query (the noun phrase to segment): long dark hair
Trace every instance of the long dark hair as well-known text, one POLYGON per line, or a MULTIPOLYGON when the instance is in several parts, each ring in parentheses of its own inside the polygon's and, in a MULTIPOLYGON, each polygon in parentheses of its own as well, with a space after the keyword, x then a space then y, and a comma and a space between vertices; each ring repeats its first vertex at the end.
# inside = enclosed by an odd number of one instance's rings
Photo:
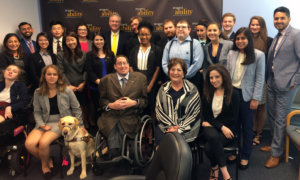
POLYGON ((11 54, 12 56, 12 53, 10 49, 9 49, 7 45, 8 39, 14 36, 16 37, 20 44, 17 50, 18 54, 21 59, 24 58, 25 54, 22 47, 20 39, 17 34, 13 33, 10 33, 6 34, 6 35, 3 41, 3 46, 4 52, 7 54, 11 54))
POLYGON ((234 40, 234 44, 232 48, 233 50, 238 51, 239 51, 238 47, 236 45, 236 39, 239 34, 244 34, 248 41, 248 45, 245 47, 244 51, 246 56, 244 62, 240 63, 243 65, 247 65, 251 64, 255 62, 255 56, 254 47, 253 38, 250 29, 245 27, 239 28, 235 35, 234 40))
POLYGON ((36 44, 37 52, 41 51, 40 50, 40 46, 38 41, 41 36, 43 36, 48 40, 49 44, 47 48, 47 51, 50 52, 50 39, 46 32, 41 32, 37 35, 36 40, 36 44))
POLYGON ((64 51, 64 55, 67 59, 67 60, 71 62, 73 61, 77 62, 77 60, 83 56, 83 53, 81 49, 77 34, 74 32, 72 31, 67 33, 66 38, 64 38, 64 44, 65 46, 64 51), (77 45, 74 51, 74 55, 70 48, 66 45, 66 40, 68 36, 74 37, 76 39, 77 43, 77 45))
POLYGON ((112 55, 113 53, 112 52, 109 47, 108 48, 107 42, 104 36, 98 32, 97 32, 95 33, 94 34, 92 40, 93 41, 92 44, 92 53, 96 56, 98 56, 98 48, 96 47, 94 43, 94 38, 95 40, 96 36, 101 36, 104 40, 104 42, 103 51, 106 56, 107 57, 113 56, 112 55))
POLYGON ((214 65, 210 65, 207 70, 204 83, 204 90, 203 88, 204 94, 205 99, 206 97, 207 102, 209 102, 213 99, 214 93, 216 89, 211 83, 210 80, 210 72, 214 70, 218 72, 222 77, 222 81, 223 79, 222 87, 224 88, 224 92, 225 102, 228 106, 230 104, 232 95, 233 88, 231 79, 230 75, 228 71, 224 66, 225 65, 217 64, 212 64, 214 65))

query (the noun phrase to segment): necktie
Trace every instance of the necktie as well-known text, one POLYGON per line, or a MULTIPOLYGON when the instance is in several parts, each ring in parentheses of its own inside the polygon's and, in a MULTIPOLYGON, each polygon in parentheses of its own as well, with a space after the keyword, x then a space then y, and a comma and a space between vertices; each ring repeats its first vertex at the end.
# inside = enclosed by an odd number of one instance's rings
POLYGON ((122 78, 122 89, 125 89, 126 85, 126 78, 122 78))
POLYGON ((33 54, 35 51, 31 41, 28 41, 29 49, 30 47, 30 52, 33 54))
POLYGON ((267 62, 267 70, 266 79, 267 81, 268 77, 272 71, 273 61, 275 53, 276 47, 278 43, 278 41, 281 35, 282 35, 280 32, 276 35, 275 39, 276 38, 274 45, 271 52, 269 61, 271 62, 267 62))
POLYGON ((111 49, 112 47, 112 51, 116 57, 117 49, 117 36, 115 33, 113 36, 113 41, 111 49))
POLYGON ((57 39, 57 52, 60 52, 62 49, 60 43, 59 39, 58 41, 57 39))

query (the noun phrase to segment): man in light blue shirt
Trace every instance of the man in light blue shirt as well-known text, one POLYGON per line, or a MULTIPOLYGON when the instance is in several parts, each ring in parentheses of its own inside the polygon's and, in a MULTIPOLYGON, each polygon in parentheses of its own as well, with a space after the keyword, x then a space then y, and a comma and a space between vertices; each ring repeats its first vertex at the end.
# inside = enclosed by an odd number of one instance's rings
POLYGON ((191 31, 191 28, 189 24, 186 20, 179 20, 176 26, 176 37, 172 40, 167 43, 164 49, 162 61, 162 67, 165 74, 168 75, 168 67, 167 67, 170 60, 171 59, 175 57, 183 59, 187 65, 188 69, 187 70, 186 78, 190 80, 198 87, 199 87, 198 83, 199 83, 196 76, 198 76, 199 72, 198 72, 202 66, 204 57, 204 55, 202 47, 198 40, 194 39, 193 41, 192 39, 189 35, 191 31), (191 44, 192 42, 192 46, 191 48, 191 44), (192 53, 191 51, 192 48, 192 53))

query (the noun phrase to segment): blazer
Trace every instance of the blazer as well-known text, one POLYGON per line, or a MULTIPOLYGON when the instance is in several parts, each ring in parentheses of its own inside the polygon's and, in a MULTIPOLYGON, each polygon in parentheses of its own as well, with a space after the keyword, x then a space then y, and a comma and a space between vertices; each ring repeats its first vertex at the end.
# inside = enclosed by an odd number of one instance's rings
MULTIPOLYGON (((95 80, 99 78, 99 79, 102 78, 102 68, 103 68, 101 60, 92 52, 88 52, 86 56, 86 67, 87 77, 89 82, 95 85, 95 80)), ((105 60, 106 70, 107 74, 108 74, 114 71, 114 69, 113 67, 115 58, 113 53, 109 53, 111 54, 106 55, 105 60)))
POLYGON ((73 62, 68 61, 66 57, 64 56, 64 52, 59 52, 57 55, 57 64, 58 66, 61 70, 65 78, 65 81, 69 84, 74 85, 72 86, 77 86, 86 80, 87 75, 85 69, 86 57, 86 53, 82 51, 83 55, 81 58, 77 59, 77 61, 71 61, 73 62))
MULTIPOLYGON (((29 47, 27 45, 27 41, 26 40, 22 38, 20 42, 22 47, 25 54, 30 55, 32 54, 29 47)), ((35 52, 37 52, 36 43, 36 42, 32 40, 32 42, 35 52)))
MULTIPOLYGON (((157 67, 160 67, 160 65, 162 57, 162 49, 157 46, 151 43, 151 49, 148 56, 147 69, 146 71, 143 71, 143 73, 147 78, 147 80, 148 84, 149 84, 155 71, 157 67)), ((135 71, 139 71, 138 66, 137 68, 138 61, 137 57, 140 47, 140 45, 136 45, 131 51, 129 58, 130 66, 132 66, 133 70, 135 71)))
MULTIPOLYGON (((263 52, 259 50, 255 49, 255 62, 251 64, 247 65, 244 65, 244 68, 242 74, 241 87, 242 91, 243 99, 247 102, 253 99, 260 101, 262 97, 262 93, 263 89, 265 74, 265 56, 263 52)), ((227 57, 227 68, 230 74, 230 75, 232 79, 235 71, 236 63, 239 53, 239 51, 234 50, 230 50, 227 57)))
POLYGON ((215 118, 213 114, 212 107, 212 103, 213 99, 211 99, 208 103, 207 98, 203 97, 202 104, 203 112, 202 110, 203 121, 205 121, 209 123, 218 130, 221 131, 221 129, 223 125, 230 129, 234 134, 236 131, 236 123, 238 118, 239 110, 239 95, 237 91, 233 89, 230 105, 226 105, 225 98, 223 98, 223 104, 222 109, 219 115, 215 118))
MULTIPOLYGON (((119 32, 119 38, 117 50, 117 55, 126 55, 126 51, 125 46, 127 41, 130 36, 129 33, 125 32, 121 30, 119 32)), ((109 48, 111 49, 111 31, 109 31, 103 34, 103 35, 106 42, 109 48)))
MULTIPOLYGON (((273 64, 274 70, 273 68, 275 83, 279 91, 288 91, 291 86, 300 84, 300 30, 294 28, 290 25, 287 30, 282 40, 278 46, 277 52, 273 60, 273 64)), ((268 63, 267 67, 269 67, 272 59, 271 58, 272 53, 275 42, 274 41, 269 49, 268 61, 266 62, 268 63)))
MULTIPOLYGON (((14 115, 19 112, 23 110, 26 106, 28 102, 27 89, 27 88, 24 82, 17 81, 16 80, 12 86, 11 85, 10 91, 10 95, 11 101, 10 105, 12 110, 12 112, 14 115)), ((0 83, 0 93, 5 87, 5 82, 3 81, 1 82, 0 83)))
MULTIPOLYGON (((224 65, 225 67, 227 63, 227 56, 229 52, 232 48, 233 44, 233 42, 229 40, 225 40, 222 38, 220 38, 220 44, 222 44, 222 48, 219 57, 219 63, 224 65)), ((209 47, 212 46, 212 43, 210 42, 205 45, 203 49, 204 49, 205 57, 203 64, 203 69, 207 69, 210 65, 214 64, 210 56, 209 47)))
POLYGON ((99 118, 97 123, 99 128, 104 136, 108 137, 109 134, 114 126, 115 126, 119 121, 125 133, 129 135, 130 137, 134 137, 137 132, 139 128, 140 124, 139 114, 141 113, 142 109, 146 108, 147 104, 147 84, 146 78, 142 73, 138 72, 130 72, 128 81, 125 89, 122 89, 117 76, 117 73, 113 73, 109 74, 101 79, 99 86, 100 102, 100 108, 103 110, 99 118), (123 97, 128 97, 139 102, 137 106, 129 108, 125 110, 115 110, 111 109, 109 110, 106 109, 109 103, 111 103, 123 97))
MULTIPOLYGON (((57 92, 57 102, 58 104, 59 114, 61 118, 67 116, 75 116, 81 123, 79 124, 82 124, 82 113, 79 102, 78 102, 76 97, 73 91, 68 87, 66 87, 66 89, 62 92, 57 92)), ((36 127, 39 127, 47 123, 50 117, 50 108, 49 99, 48 95, 43 96, 39 93, 39 89, 36 89, 34 93, 33 108, 34 106, 34 116, 36 123, 36 127)))
MULTIPOLYGON (((38 88, 40 80, 41 74, 41 72, 43 68, 44 66, 45 68, 45 64, 43 60, 41 54, 40 56, 40 52, 34 52, 36 53, 32 54, 28 57, 29 65, 29 76, 31 79, 32 84, 32 88, 34 89, 38 88)), ((53 64, 57 65, 57 61, 56 56, 55 54, 49 52, 52 60, 52 64, 53 64)))

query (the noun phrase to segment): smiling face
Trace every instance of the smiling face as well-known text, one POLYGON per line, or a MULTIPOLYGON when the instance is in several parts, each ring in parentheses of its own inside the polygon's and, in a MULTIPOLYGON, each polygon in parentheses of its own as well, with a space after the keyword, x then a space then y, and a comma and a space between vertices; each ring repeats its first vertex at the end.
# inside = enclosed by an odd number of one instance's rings
POLYGON ((248 45, 248 40, 246 36, 245 37, 244 33, 241 33, 236 36, 236 40, 235 43, 237 47, 240 51, 244 51, 244 50, 248 45))
POLYGON ((203 41, 207 40, 206 39, 206 34, 207 30, 205 26, 201 25, 197 25, 196 28, 196 32, 198 37, 203 41))
POLYGON ((83 38, 87 37, 88 33, 88 30, 86 26, 84 25, 80 25, 82 26, 78 26, 77 33, 78 37, 82 37, 83 38))
POLYGON ((176 28, 176 35, 179 40, 179 41, 183 41, 184 40, 189 36, 191 30, 190 26, 189 28, 187 23, 177 23, 176 28))
POLYGON ((67 36, 66 39, 66 44, 69 49, 74 50, 75 50, 75 49, 77 45, 77 39, 75 37, 71 36, 67 36))
POLYGON ((164 34, 169 38, 171 38, 175 36, 176 34, 176 30, 175 26, 172 22, 168 22, 164 24, 164 34))
POLYGON ((7 41, 6 45, 9 50, 12 51, 17 51, 20 46, 20 42, 16 36, 11 36, 7 41))
POLYGON ((172 82, 176 83, 180 83, 182 82, 184 77, 184 73, 182 68, 180 64, 175 64, 177 65, 172 66, 169 71, 169 77, 172 82))
POLYGON ((219 37, 220 33, 221 33, 217 24, 210 24, 207 29, 207 34, 208 38, 212 41, 219 41, 219 37))
POLYGON ((48 85, 55 85, 57 83, 58 79, 58 73, 54 68, 50 67, 46 70, 45 75, 45 79, 48 85))
POLYGON ((116 63, 114 64, 114 68, 118 74, 122 76, 126 76, 129 71, 129 64, 126 59, 125 57, 119 57, 116 59, 116 63))
POLYGON ((39 36, 38 40, 38 44, 40 47, 40 49, 44 49, 44 50, 48 48, 49 44, 49 43, 48 39, 44 36, 39 36))
POLYGON ((19 30, 21 34, 22 34, 25 39, 30 39, 33 33, 33 29, 29 24, 25 24, 19 27, 21 28, 19 30))
POLYGON ((99 35, 96 35, 94 38, 93 42, 97 49, 102 49, 104 45, 105 42, 103 37, 99 35))
POLYGON ((58 39, 63 36, 64 29, 63 29, 62 25, 58 24, 54 25, 51 27, 51 32, 53 36, 57 39, 58 39))
POLYGON ((234 19, 232 16, 225 16, 223 19, 222 24, 222 28, 223 26, 224 31, 231 32, 234 25, 235 24, 234 19))
POLYGON ((131 25, 131 29, 134 34, 138 34, 138 27, 139 23, 140 23, 138 19, 135 19, 131 22, 130 27, 131 25))
POLYGON ((214 70, 211 70, 209 76, 211 85, 215 88, 218 89, 222 88, 223 83, 223 79, 221 75, 218 71, 214 70))
POLYGON ((252 19, 251 24, 250 22, 250 27, 249 27, 252 34, 254 35, 258 35, 260 33, 261 27, 258 20, 256 19, 252 19))
POLYGON ((4 78, 8 80, 12 81, 16 80, 19 74, 20 70, 16 65, 11 65, 7 67, 4 71, 4 78))
POLYGON ((280 32, 286 28, 288 26, 291 19, 291 18, 286 15, 286 13, 282 12, 276 12, 274 15, 274 22, 273 20, 275 28, 280 32))
POLYGON ((141 42, 142 45, 145 46, 149 45, 150 44, 151 34, 150 30, 148 28, 142 27, 144 28, 140 28, 139 35, 141 42))
POLYGON ((115 15, 114 15, 110 17, 109 20, 109 24, 110 28, 114 33, 118 31, 120 28, 121 22, 121 18, 119 16, 115 15))

